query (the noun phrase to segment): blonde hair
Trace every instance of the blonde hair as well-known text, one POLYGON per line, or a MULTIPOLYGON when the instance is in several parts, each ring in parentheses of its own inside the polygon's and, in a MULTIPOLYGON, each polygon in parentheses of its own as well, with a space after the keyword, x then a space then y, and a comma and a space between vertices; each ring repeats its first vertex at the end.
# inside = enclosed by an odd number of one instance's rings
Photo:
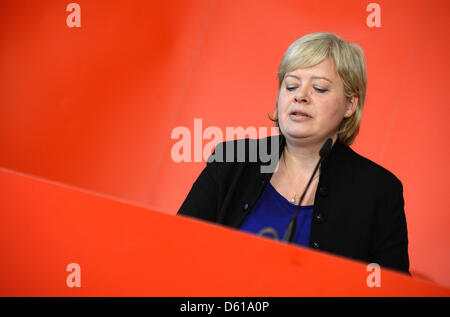
MULTIPOLYGON (((343 82, 345 95, 348 100, 355 94, 358 96, 358 102, 356 110, 352 116, 343 119, 338 132, 338 139, 346 145, 351 145, 359 132, 366 93, 367 83, 366 64, 363 52, 361 48, 358 44, 346 41, 334 34, 322 32, 309 34, 302 37, 291 44, 285 53, 278 69, 278 76, 279 84, 275 112, 277 111, 278 97, 281 86, 286 73, 294 70, 298 68, 310 67, 318 64, 328 57, 333 58, 338 73, 343 82)), ((272 118, 269 114, 269 119, 275 122, 275 126, 279 127, 279 123, 278 118, 272 118)))

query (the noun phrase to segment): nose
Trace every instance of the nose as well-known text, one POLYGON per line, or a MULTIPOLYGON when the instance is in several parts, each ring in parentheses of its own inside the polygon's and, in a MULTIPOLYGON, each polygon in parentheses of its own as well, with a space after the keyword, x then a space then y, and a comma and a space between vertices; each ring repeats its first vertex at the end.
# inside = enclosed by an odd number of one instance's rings
POLYGON ((310 101, 310 99, 307 93, 307 91, 306 87, 302 89, 298 89, 296 94, 294 96, 295 102, 302 103, 300 102, 309 103, 310 101))

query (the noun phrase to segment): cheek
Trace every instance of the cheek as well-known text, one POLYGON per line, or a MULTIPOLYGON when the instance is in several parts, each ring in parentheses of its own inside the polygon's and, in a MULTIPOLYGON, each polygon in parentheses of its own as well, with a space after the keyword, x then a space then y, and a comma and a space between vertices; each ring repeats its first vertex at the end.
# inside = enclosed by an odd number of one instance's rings
POLYGON ((290 102, 290 96, 283 92, 280 92, 278 99, 278 108, 280 112, 287 108, 290 102))
POLYGON ((329 119, 334 119, 334 118, 338 120, 342 119, 345 111, 345 106, 342 100, 340 99, 336 99, 330 101, 323 105, 323 112, 325 116, 329 119))

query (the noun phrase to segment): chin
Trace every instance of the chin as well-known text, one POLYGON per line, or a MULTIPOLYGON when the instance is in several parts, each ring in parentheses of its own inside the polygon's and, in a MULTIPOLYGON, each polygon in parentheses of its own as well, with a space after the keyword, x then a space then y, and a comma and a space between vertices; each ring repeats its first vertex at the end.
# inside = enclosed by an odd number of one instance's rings
POLYGON ((288 131, 283 135, 286 137, 296 139, 305 139, 309 137, 311 137, 311 135, 310 133, 300 132, 295 131, 295 132, 288 131))
POLYGON ((287 127, 289 128, 285 129, 282 130, 283 134, 288 135, 299 137, 304 137, 310 135, 311 133, 310 129, 301 128, 297 127, 287 127))

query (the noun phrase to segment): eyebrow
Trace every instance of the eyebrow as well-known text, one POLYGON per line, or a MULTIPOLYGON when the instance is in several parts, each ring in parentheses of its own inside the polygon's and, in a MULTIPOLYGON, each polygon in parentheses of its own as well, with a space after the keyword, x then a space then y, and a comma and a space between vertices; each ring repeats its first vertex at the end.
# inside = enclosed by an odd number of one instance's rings
MULTIPOLYGON (((317 76, 312 76, 311 79, 323 79, 329 81, 331 83, 333 82, 329 79, 325 77, 317 76)), ((300 79, 298 76, 289 74, 284 77, 293 77, 297 79, 297 80, 301 80, 300 79)))

